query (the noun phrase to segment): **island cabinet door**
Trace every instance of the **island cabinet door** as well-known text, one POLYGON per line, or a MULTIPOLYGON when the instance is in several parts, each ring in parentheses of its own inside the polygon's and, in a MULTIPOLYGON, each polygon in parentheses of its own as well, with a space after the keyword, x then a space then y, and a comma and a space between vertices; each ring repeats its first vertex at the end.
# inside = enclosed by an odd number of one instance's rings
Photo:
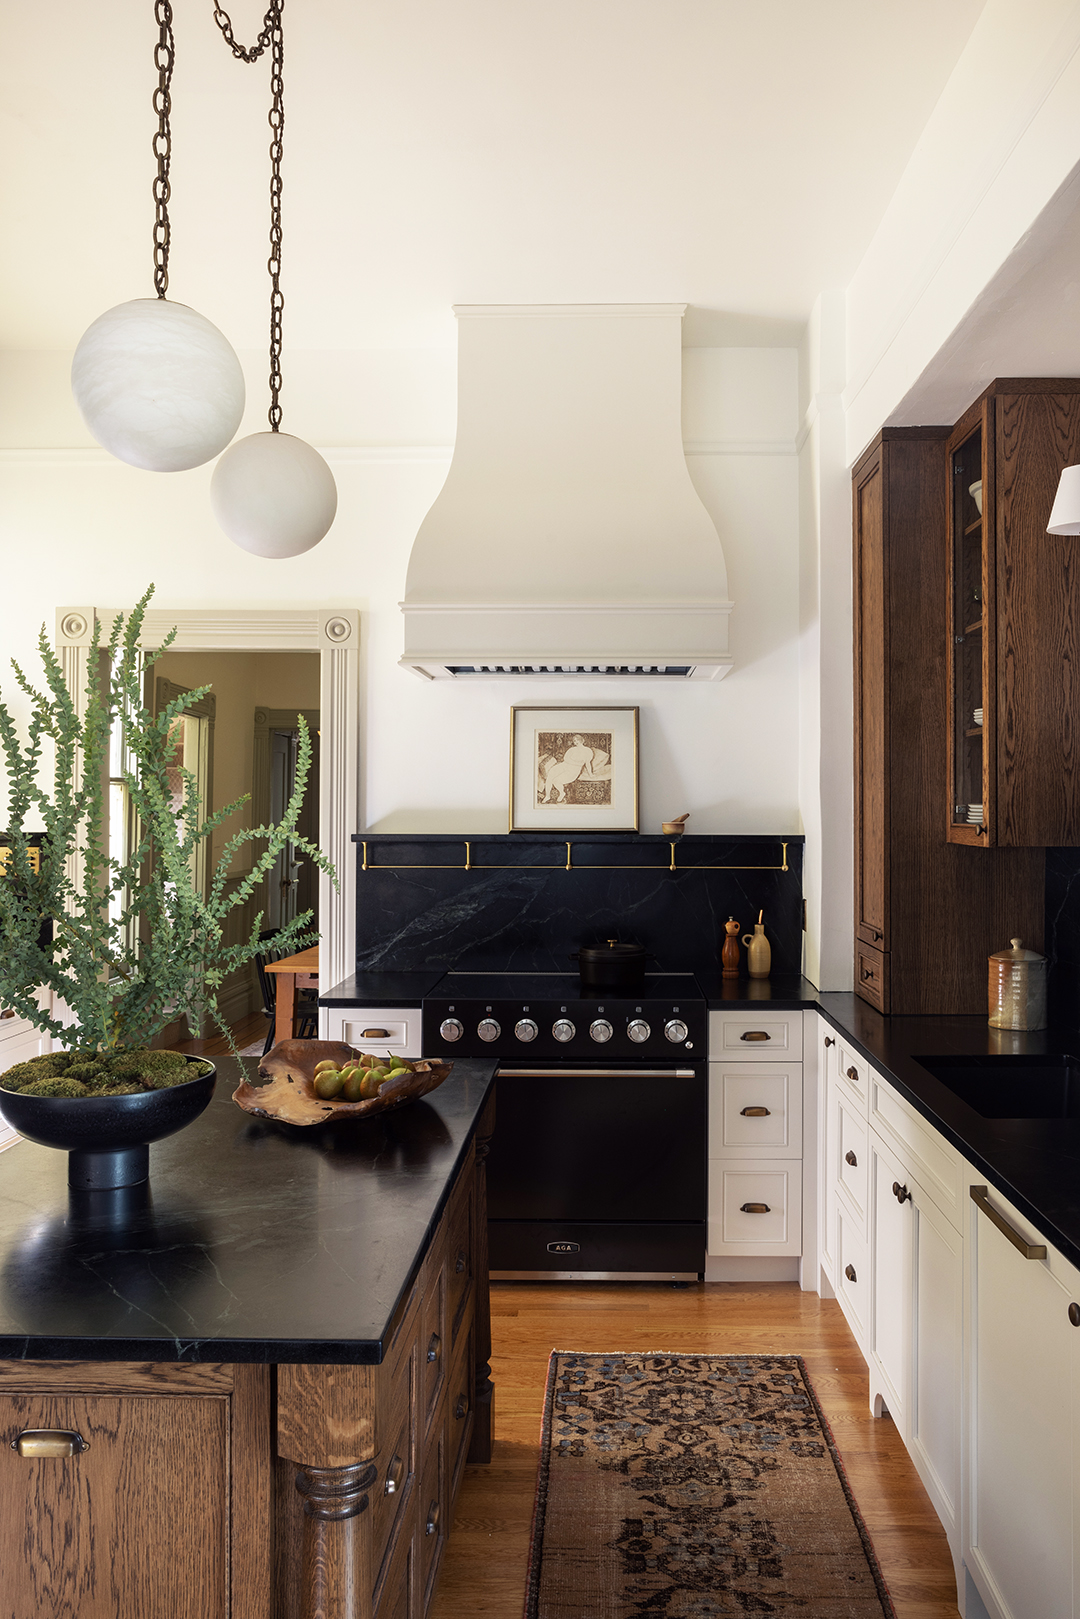
POLYGON ((229 1409, 227 1398, 196 1398, 0 1395, 0 1611, 28 1619, 226 1619, 228 1608, 226 1541, 229 1521, 229 1409))
POLYGON ((1070 1305, 1080 1303, 1080 1278, 994 1187, 975 1186, 968 1244, 971 1321, 969 1379, 972 1466, 967 1497, 964 1558, 992 1619, 1043 1619, 1074 1615, 1074 1425, 1080 1333, 1070 1324, 1070 1305))

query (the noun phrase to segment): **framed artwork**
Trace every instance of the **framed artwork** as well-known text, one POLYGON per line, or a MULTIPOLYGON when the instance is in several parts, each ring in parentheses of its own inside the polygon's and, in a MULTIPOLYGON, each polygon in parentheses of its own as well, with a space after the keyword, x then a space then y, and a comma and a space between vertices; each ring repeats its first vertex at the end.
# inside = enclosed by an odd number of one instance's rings
POLYGON ((592 708, 567 706, 559 707, 513 707, 511 713, 509 831, 589 832, 593 831, 638 831, 638 707, 592 708))

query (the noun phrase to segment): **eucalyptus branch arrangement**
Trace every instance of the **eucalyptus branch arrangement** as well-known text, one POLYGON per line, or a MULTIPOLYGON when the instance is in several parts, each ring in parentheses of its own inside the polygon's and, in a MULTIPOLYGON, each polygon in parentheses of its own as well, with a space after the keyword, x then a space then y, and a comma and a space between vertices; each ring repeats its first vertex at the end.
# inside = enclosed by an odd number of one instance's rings
MULTIPOLYGON (((83 1066, 133 1078, 132 1053, 143 1055, 156 1034, 181 1014, 208 1015, 233 1043, 218 1007, 217 991, 227 975, 260 953, 261 911, 244 942, 225 943, 225 921, 260 887, 286 843, 302 851, 337 883, 330 861, 296 830, 311 762, 311 744, 301 716, 295 788, 280 822, 237 831, 226 843, 204 892, 194 878, 196 851, 247 801, 248 795, 204 816, 193 776, 181 769, 185 792, 176 808, 173 723, 209 691, 208 685, 179 695, 155 716, 143 705, 143 672, 174 642, 173 630, 155 653, 141 653, 139 640, 152 585, 128 615, 118 615, 105 643, 95 625, 82 717, 43 628, 38 642, 47 689, 37 691, 15 663, 15 680, 30 702, 30 722, 24 741, 8 706, 0 700, 0 745, 7 777, 9 858, 0 876, 0 1002, 75 1052, 83 1066), (127 859, 117 860, 107 846, 110 746, 122 762, 134 830, 127 859), (239 883, 227 881, 230 863, 245 843, 266 843, 239 883), (39 988, 65 1004, 71 1020, 63 1021, 39 1005, 39 988), (52 791, 41 785, 47 743, 54 752, 52 791), (39 822, 46 834, 32 856, 27 820, 39 822)), ((32 1077, 50 1087, 44 1094, 89 1094, 71 1089, 59 1054, 23 1066, 50 1070, 32 1077)), ((308 910, 281 928, 274 945, 301 949, 318 939, 308 910)))

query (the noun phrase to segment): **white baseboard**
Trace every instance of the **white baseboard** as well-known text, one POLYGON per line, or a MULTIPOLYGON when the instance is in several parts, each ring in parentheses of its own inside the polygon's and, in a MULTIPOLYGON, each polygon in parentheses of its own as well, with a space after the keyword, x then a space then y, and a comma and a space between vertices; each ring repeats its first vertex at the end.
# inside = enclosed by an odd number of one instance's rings
POLYGON ((706 1256, 705 1282, 782 1282, 799 1280, 800 1260, 796 1257, 736 1257, 706 1256))

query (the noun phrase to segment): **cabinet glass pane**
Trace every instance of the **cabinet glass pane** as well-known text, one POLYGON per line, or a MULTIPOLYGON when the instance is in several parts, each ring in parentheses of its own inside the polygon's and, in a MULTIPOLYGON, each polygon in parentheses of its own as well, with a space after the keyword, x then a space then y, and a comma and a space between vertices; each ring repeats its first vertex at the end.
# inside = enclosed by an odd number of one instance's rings
POLYGON ((987 807, 983 803, 983 652, 984 606, 983 600, 982 435, 978 429, 952 456, 953 603, 952 610, 954 688, 952 693, 954 746, 952 815, 954 824, 985 825, 987 807))

